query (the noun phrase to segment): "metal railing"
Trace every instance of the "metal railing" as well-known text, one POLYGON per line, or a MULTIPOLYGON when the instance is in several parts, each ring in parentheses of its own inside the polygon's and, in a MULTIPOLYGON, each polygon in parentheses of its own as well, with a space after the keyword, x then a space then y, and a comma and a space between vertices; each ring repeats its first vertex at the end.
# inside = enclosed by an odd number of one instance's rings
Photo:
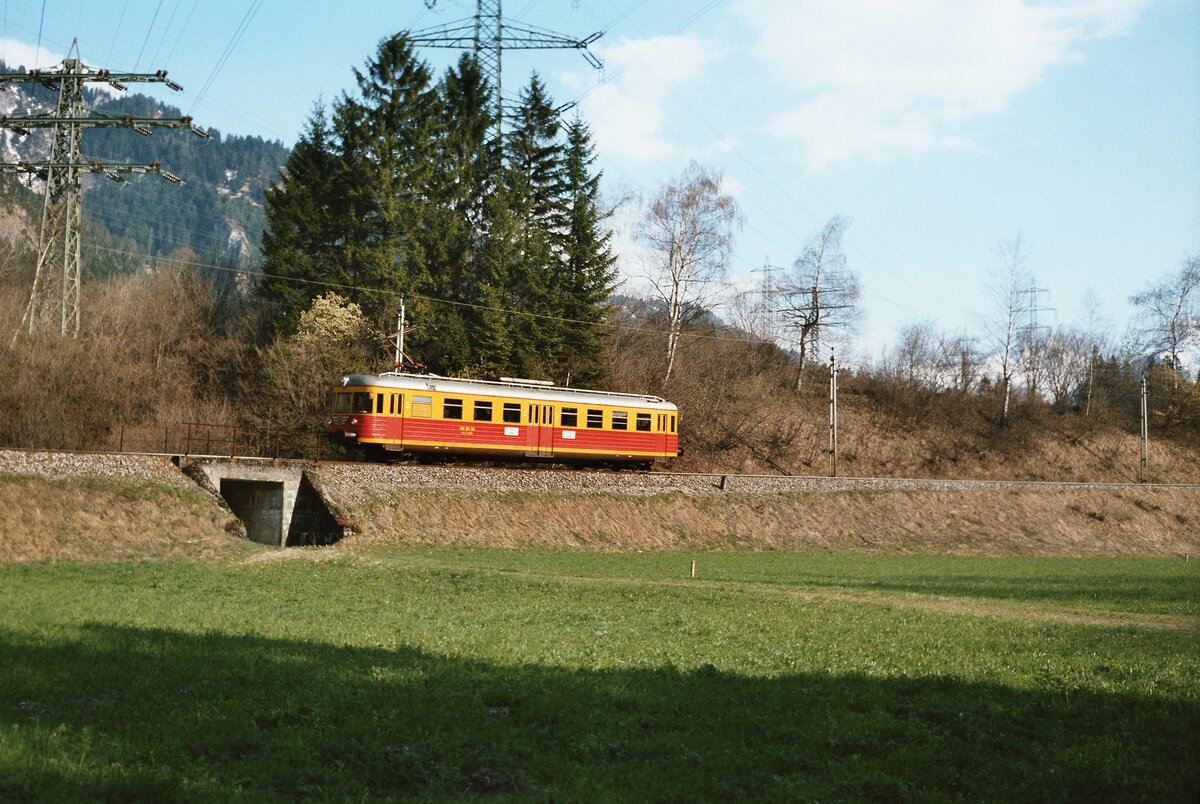
POLYGON ((203 455, 227 457, 285 458, 321 460, 323 451, 328 456, 330 446, 324 433, 307 431, 263 430, 249 429, 233 425, 196 422, 185 422, 160 425, 121 426, 112 432, 110 448, 118 452, 147 452, 186 456, 203 455))

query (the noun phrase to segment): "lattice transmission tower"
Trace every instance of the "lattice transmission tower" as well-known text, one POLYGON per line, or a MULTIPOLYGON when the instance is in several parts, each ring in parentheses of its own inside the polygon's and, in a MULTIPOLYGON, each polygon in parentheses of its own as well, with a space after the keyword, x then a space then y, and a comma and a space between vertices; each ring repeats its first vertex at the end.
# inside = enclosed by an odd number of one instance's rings
MULTIPOLYGON (((492 136, 498 141, 503 129, 504 106, 502 94, 502 50, 563 49, 577 49, 593 68, 602 69, 602 61, 588 50, 589 46, 603 35, 603 31, 595 32, 583 40, 519 22, 505 21, 502 16, 501 0, 477 0, 476 14, 471 17, 410 33, 406 37, 415 46, 472 50, 485 77, 489 79, 492 88, 495 119, 492 136)), ((425 0, 426 7, 433 8, 437 0, 425 0)))
POLYGON ((0 173, 30 173, 44 179, 46 184, 33 289, 19 331, 27 325, 30 336, 58 319, 60 334, 76 336, 80 325, 80 242, 82 175, 86 173, 100 174, 115 182, 124 182, 123 174, 155 173, 172 182, 181 183, 180 177, 162 169, 161 163, 132 164, 89 159, 80 152, 83 128, 129 128, 148 137, 154 128, 182 128, 206 139, 210 134, 194 125, 191 118, 145 118, 128 115, 108 115, 85 108, 83 88, 86 83, 104 83, 117 90, 125 92, 127 82, 161 83, 176 91, 182 90, 162 69, 152 74, 114 72, 87 66, 80 60, 77 39, 58 69, 0 74, 0 90, 12 85, 37 83, 59 94, 54 114, 0 117, 0 127, 27 137, 33 128, 51 128, 52 134, 49 158, 40 162, 21 161, 0 163, 0 173))

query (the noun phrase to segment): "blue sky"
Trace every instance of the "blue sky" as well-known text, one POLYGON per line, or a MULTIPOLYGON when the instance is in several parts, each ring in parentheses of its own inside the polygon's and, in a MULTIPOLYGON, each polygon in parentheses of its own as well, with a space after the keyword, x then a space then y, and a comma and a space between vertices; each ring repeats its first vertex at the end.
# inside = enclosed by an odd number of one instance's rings
MULTIPOLYGON (((1200 251, 1200 4, 1190 0, 897 0, 608 0, 507 0, 505 17, 580 37, 604 30, 592 49, 606 64, 598 73, 573 51, 506 51, 504 85, 516 89, 537 69, 559 103, 574 101, 593 130, 610 197, 648 195, 695 159, 722 171, 745 219, 729 269, 732 283, 750 285, 763 263, 790 265, 808 238, 835 214, 849 218, 845 250, 863 285, 860 353, 875 355, 903 324, 930 319, 946 330, 978 332, 992 308, 987 290, 998 243, 1022 233, 1041 294, 1042 323, 1078 323, 1089 293, 1119 333, 1130 319, 1129 296, 1200 251)), ((167 69, 186 91, 161 95, 220 131, 294 141, 315 100, 336 98, 384 36, 459 20, 474 13, 474 3, 463 0, 365 2, 246 0, 5 0, 0 56, 12 64, 52 66, 78 36, 84 62, 113 69, 167 69)), ((631 202, 618 219, 622 266, 635 290, 643 259, 628 236, 636 210, 631 202)), ((454 54, 430 49, 428 60, 440 69, 454 54)))

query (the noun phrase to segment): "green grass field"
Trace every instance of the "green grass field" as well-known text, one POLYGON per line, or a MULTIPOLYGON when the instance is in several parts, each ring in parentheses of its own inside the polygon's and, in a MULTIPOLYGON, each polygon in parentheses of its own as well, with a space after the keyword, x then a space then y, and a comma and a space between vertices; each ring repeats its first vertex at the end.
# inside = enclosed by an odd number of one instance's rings
POLYGON ((293 800, 452 799, 504 793, 517 800, 799 800, 1195 801, 1200 787, 1200 564, 1166 559, 992 559, 765 553, 637 554, 381 548, 355 553, 340 549, 256 554, 260 561, 0 565, 0 800, 293 800))

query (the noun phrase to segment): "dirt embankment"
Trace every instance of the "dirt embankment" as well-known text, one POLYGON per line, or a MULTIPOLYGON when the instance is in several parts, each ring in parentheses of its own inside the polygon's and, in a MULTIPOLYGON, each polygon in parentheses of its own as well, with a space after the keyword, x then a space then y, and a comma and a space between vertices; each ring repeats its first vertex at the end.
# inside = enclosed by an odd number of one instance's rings
POLYGON ((927 490, 915 485, 891 491, 867 482, 859 491, 854 481, 795 480, 757 483, 736 478, 705 477, 669 478, 605 474, 597 485, 579 473, 328 466, 321 469, 324 488, 359 530, 342 543, 343 549, 365 544, 410 543, 613 550, 690 548, 817 549, 998 555, 1194 555, 1200 553, 1200 489, 1127 487, 1103 489, 1041 488, 1034 485, 984 489, 948 483, 927 490))
POLYGON ((141 456, 102 456, 40 453, 0 450, 0 561, 75 560, 126 561, 172 556, 207 557, 238 550, 242 542, 230 534, 238 532, 238 522, 166 459, 141 456))
MULTIPOLYGON (((417 467, 388 467, 326 464, 315 470, 328 501, 356 529, 334 549, 401 543, 610 550, 725 549, 842 550, 1000 555, 1200 555, 1200 489, 1132 486, 1100 489, 1024 486, 989 488, 954 483, 891 485, 869 481, 781 478, 755 480, 729 476, 679 476, 417 467)), ((238 522, 166 459, 134 456, 51 455, 0 450, 0 560, 136 560, 169 556, 212 557, 265 549, 235 536, 238 522)))

